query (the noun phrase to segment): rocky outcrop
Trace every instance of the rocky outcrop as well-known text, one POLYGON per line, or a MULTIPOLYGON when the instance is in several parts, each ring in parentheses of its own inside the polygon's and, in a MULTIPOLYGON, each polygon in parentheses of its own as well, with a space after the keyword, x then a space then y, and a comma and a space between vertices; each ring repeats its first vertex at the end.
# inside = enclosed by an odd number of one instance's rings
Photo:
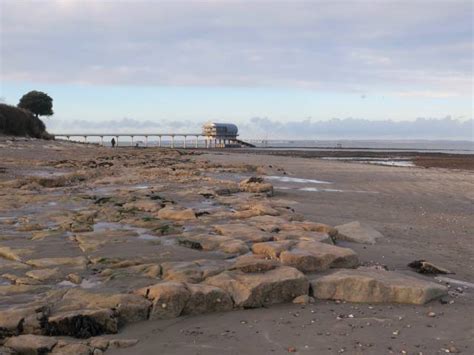
POLYGON ((335 237, 338 240, 343 240, 352 242, 356 243, 369 244, 375 244, 377 240, 383 238, 382 234, 373 228, 367 225, 362 224, 358 221, 354 221, 346 224, 340 225, 335 227, 338 232, 335 237))
POLYGON ((294 268, 282 266, 266 272, 260 273, 245 273, 241 271, 226 271, 218 275, 212 277, 206 280, 205 284, 216 286, 228 292, 232 298, 236 307, 251 308, 266 306, 278 303, 289 302, 298 296, 303 295, 308 293, 308 281, 304 275, 294 268))
POLYGON ((311 281, 312 292, 316 298, 323 299, 345 300, 351 302, 374 303, 392 303, 425 304, 431 300, 447 294, 447 290, 444 286, 425 280, 389 271, 379 270, 356 269, 354 270, 341 270, 328 275, 317 278, 311 281))

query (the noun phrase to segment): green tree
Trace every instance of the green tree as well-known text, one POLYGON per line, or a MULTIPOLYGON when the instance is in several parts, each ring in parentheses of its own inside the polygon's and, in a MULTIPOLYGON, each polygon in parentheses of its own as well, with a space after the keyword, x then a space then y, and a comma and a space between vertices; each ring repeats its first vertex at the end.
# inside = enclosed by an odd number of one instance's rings
POLYGON ((52 105, 53 100, 50 96, 43 92, 39 91, 30 91, 21 98, 17 107, 25 109, 33 113, 36 117, 40 116, 50 116, 54 114, 52 109, 53 103, 52 105))

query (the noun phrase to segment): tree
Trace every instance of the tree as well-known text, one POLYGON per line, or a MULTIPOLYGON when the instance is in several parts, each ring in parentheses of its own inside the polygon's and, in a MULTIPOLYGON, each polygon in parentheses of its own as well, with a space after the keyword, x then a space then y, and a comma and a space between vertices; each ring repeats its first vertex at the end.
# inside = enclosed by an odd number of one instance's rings
POLYGON ((30 91, 21 98, 17 107, 25 109, 33 113, 37 118, 39 115, 44 116, 50 116, 54 114, 52 109, 53 103, 52 105, 53 100, 50 96, 43 92, 37 91, 30 91))

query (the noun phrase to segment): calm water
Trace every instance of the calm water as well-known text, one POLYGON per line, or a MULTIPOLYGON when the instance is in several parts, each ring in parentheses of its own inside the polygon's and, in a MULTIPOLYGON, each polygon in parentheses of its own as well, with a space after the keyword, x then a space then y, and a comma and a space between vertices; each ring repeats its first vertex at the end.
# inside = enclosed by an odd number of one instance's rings
POLYGON ((315 141, 303 140, 270 140, 266 141, 258 140, 250 140, 250 142, 261 148, 274 149, 315 150, 335 149, 385 151, 416 151, 439 152, 459 154, 474 154, 474 141, 454 141, 432 140, 340 140, 319 140, 315 141))

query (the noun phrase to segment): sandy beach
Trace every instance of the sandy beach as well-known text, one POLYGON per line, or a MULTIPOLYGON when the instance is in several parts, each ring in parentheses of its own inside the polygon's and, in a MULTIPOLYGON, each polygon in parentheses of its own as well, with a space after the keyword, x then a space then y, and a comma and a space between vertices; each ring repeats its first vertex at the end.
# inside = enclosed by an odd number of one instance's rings
MULTIPOLYGON (((125 354, 263 354, 307 353, 312 354, 411 354, 474 353, 474 271, 473 220, 474 182, 472 169, 455 168, 382 166, 322 159, 237 152, 123 148, 115 149, 59 141, 17 140, 2 138, 0 164, 0 281, 0 332, 5 346, 0 351, 8 352, 8 339, 34 334, 53 340, 48 343, 53 352, 125 354), (445 294, 419 304, 352 302, 339 299, 319 299, 292 305, 292 294, 280 279, 268 281, 267 275, 292 269, 311 283, 340 270, 352 270, 359 266, 375 272, 391 272, 445 288, 445 294), (223 287, 231 296, 232 304, 213 305, 206 299, 203 314, 194 315, 194 309, 189 306, 170 317, 153 298, 153 285, 181 281, 189 291, 197 284, 223 287), (296 248, 311 248, 315 245, 346 253, 320 269, 308 271, 303 264, 289 264, 281 257, 275 260, 261 259, 254 245, 276 242, 297 256, 296 248), (244 280, 251 277, 271 283, 273 289, 254 299, 241 301, 241 294, 218 283, 221 274, 238 275, 244 280), (356 220, 384 235, 373 244, 362 244, 339 239, 329 226, 343 225, 356 220), (421 275, 406 265, 422 258, 453 273, 445 275, 421 275), (265 180, 251 185, 238 183, 252 176, 260 176, 265 180), (236 235, 222 224, 240 228, 236 235), (286 229, 296 235, 283 238, 286 229), (210 236, 223 242, 211 243, 210 236)), ((292 285, 295 293, 301 279, 296 275, 292 285)))

